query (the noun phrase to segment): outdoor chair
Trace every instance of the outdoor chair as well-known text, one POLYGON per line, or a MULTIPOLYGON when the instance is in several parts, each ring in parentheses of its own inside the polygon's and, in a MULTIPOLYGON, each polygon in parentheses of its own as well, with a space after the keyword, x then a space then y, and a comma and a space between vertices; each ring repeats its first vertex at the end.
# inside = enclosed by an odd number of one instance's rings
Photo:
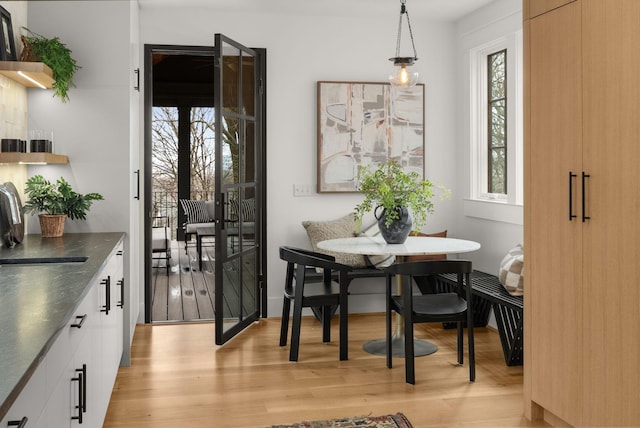
MULTIPOLYGON (((166 274, 169 275, 171 254, 171 242, 168 216, 159 216, 157 217, 153 217, 151 246, 152 250, 152 260, 165 260, 166 274)), ((153 267, 161 267, 159 262, 158 265, 153 267)))

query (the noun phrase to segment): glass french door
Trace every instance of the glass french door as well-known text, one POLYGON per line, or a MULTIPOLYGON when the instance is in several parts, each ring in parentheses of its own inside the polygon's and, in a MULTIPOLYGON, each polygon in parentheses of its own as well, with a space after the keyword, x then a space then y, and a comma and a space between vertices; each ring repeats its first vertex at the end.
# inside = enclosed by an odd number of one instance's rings
POLYGON ((216 151, 215 162, 216 226, 215 267, 215 341, 218 346, 229 340, 259 318, 261 307, 262 268, 261 243, 264 236, 262 229, 262 160, 262 98, 259 57, 256 52, 220 34, 215 34, 215 61, 214 75, 215 99, 215 141, 216 151))

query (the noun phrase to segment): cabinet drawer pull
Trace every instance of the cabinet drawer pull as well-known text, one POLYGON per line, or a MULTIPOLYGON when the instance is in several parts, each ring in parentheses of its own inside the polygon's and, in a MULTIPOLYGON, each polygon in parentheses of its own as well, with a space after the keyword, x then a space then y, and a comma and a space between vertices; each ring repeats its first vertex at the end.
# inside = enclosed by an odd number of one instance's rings
POLYGON ((6 424, 9 426, 15 426, 19 428, 24 428, 26 425, 28 421, 28 419, 27 417, 23 417, 20 421, 10 421, 6 424))
POLYGON ((76 321, 75 323, 71 324, 71 328, 72 327, 80 329, 87 318, 87 314, 83 314, 85 315, 79 315, 75 317, 76 321), (79 323, 78 321, 79 319, 79 323))

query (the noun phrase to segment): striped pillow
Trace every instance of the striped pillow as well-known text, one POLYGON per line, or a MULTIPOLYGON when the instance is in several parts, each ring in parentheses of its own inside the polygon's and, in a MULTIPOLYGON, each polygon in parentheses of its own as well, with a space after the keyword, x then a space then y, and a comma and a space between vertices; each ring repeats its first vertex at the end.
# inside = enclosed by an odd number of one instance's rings
MULTIPOLYGON (((370 265, 376 268, 381 269, 385 268, 391 265, 395 262, 395 256, 391 254, 384 254, 382 255, 366 255, 367 259, 370 265)), ((378 225, 378 222, 374 222, 373 224, 369 226, 360 233, 359 236, 367 236, 372 237, 381 235, 378 225)))
POLYGON ((194 200, 180 199, 180 202, 187 218, 187 223, 193 224, 194 223, 204 223, 212 221, 210 217, 206 208, 206 201, 202 200, 194 200))
MULTIPOLYGON (((244 222, 255 222, 255 199, 253 198, 241 200, 241 210, 242 218, 244 222)), ((231 199, 229 202, 229 218, 235 221, 235 222, 239 221, 238 210, 238 199, 231 199)))

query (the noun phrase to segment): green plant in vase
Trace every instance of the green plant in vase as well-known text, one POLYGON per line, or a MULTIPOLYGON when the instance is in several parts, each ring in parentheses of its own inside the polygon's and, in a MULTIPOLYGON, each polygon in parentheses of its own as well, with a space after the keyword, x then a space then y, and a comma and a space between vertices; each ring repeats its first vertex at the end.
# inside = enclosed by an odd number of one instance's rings
POLYGON ((365 213, 373 210, 383 236, 388 243, 403 243, 411 230, 412 226, 417 229, 426 224, 427 215, 433 212, 434 206, 432 201, 433 193, 433 184, 428 180, 421 178, 417 172, 413 171, 407 172, 395 161, 381 162, 375 169, 371 167, 359 167, 357 178, 358 182, 357 190, 364 194, 365 198, 355 209, 356 226, 359 231, 365 213), (409 209, 413 218, 413 222, 409 214, 409 209))
POLYGON ((58 96, 64 102, 69 100, 68 93, 69 87, 75 87, 73 80, 74 73, 81 68, 71 56, 71 50, 56 37, 49 39, 43 36, 33 32, 27 28, 23 27, 29 34, 21 36, 24 46, 20 59, 22 61, 40 61, 50 67, 53 72, 53 77, 55 81, 53 85, 54 92, 54 96, 58 96))
POLYGON ((43 237, 61 236, 64 231, 64 222, 67 217, 72 220, 78 219, 86 220, 87 213, 95 200, 104 200, 103 195, 96 193, 80 194, 74 191, 69 183, 61 176, 54 184, 39 174, 28 179, 26 183, 25 192, 27 199, 23 208, 25 213, 35 214, 39 215, 43 237), (55 221, 57 226, 48 225, 42 222, 55 221))

